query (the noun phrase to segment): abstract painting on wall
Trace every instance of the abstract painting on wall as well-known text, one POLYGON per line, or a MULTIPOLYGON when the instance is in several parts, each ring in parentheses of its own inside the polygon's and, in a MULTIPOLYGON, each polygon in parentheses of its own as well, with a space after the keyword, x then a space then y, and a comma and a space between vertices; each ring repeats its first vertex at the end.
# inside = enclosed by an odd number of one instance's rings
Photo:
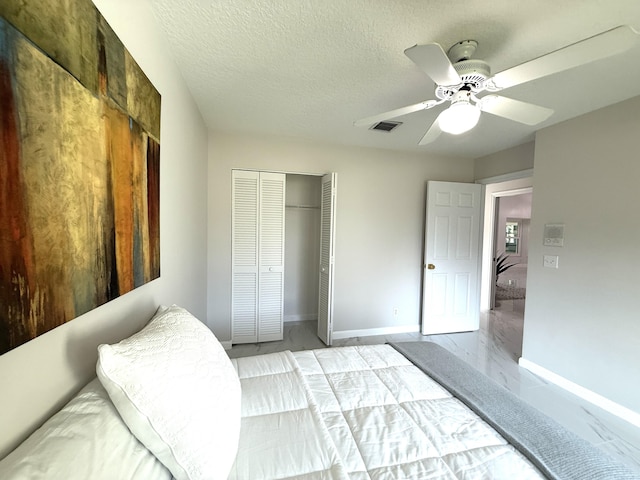
POLYGON ((1 0, 0 5, 0 350, 1 354, 160 276, 159 217, 160 95, 90 0, 1 0))

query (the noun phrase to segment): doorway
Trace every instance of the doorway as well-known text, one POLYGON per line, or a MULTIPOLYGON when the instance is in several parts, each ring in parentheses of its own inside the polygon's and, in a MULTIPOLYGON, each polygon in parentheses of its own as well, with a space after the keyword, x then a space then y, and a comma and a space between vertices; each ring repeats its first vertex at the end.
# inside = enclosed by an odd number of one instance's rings
POLYGON ((286 173, 285 234, 284 300, 284 322, 315 321, 318 316, 318 290, 320 245, 321 199, 321 177, 317 176, 286 173))
MULTIPOLYGON (((513 345, 514 351, 521 351, 524 317, 525 299, 519 299, 514 306, 512 299, 501 304, 503 308, 511 307, 511 311, 494 310, 494 305, 496 290, 496 266, 495 262, 496 254, 500 249, 507 250, 506 229, 506 213, 504 226, 500 230, 504 229, 504 240, 497 240, 498 225, 499 221, 498 206, 501 199, 524 194, 532 194, 533 190, 532 170, 508 177, 498 177, 479 181, 485 185, 483 234, 481 282, 481 300, 480 305, 481 311, 490 318, 494 315, 508 315, 512 320, 513 326, 517 327, 514 333, 514 341, 520 345, 513 345), (516 312, 512 311, 515 305, 516 312)), ((514 258, 514 263, 523 264, 523 268, 517 269, 511 266, 509 274, 505 271, 498 280, 503 281, 508 285, 510 277, 513 285, 519 281, 526 289, 526 271, 528 267, 528 235, 527 237, 527 252, 523 260, 522 255, 522 245, 520 245, 520 258, 514 258), (511 274, 518 274, 511 278, 511 274)), ((527 216, 514 213, 511 219, 523 218, 527 216)), ((514 250, 512 241, 509 249, 514 250)), ((527 220, 530 221, 531 216, 529 212, 527 220)), ((528 231, 528 221, 524 226, 528 231)), ((519 226, 523 226, 522 221, 519 226)))
POLYGON ((484 214, 482 238, 481 296, 480 307, 481 312, 491 311, 495 285, 495 266, 494 262, 496 239, 497 206, 498 198, 506 196, 515 195, 533 192, 532 177, 528 175, 509 179, 500 178, 494 179, 486 179, 479 182, 485 185, 484 204, 484 214))
POLYGON ((337 173, 320 175, 287 174, 285 215, 286 219, 285 240, 284 301, 284 322, 312 320, 317 321, 317 335, 327 345, 331 345, 333 324, 333 282, 335 230, 336 188, 337 173))
POLYGON ((532 192, 499 196, 496 200, 495 235, 494 258, 496 258, 495 279, 495 285, 492 302, 493 309, 507 310, 512 311, 523 317, 526 292, 526 282, 528 262, 529 231, 531 215, 532 192))

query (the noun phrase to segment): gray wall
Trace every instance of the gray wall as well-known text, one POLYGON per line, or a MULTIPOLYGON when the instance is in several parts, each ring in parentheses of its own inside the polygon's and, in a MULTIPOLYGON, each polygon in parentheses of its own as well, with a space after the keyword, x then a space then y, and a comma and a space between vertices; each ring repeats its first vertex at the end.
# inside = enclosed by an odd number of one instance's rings
POLYGON ((530 142, 497 152, 475 160, 475 179, 479 180, 511 173, 528 170, 534 168, 534 158, 535 142, 530 142))
POLYGON ((640 96, 627 101, 542 130, 536 137, 533 205, 529 254, 529 270, 524 329, 523 358, 636 412, 640 412, 640 389, 636 386, 640 373, 640 317, 638 303, 640 292, 640 215, 636 212, 640 201, 640 158, 638 154, 638 136, 640 132, 640 96), (543 226, 548 223, 565 223, 565 239, 563 248, 543 247, 543 226), (542 268, 543 254, 559 255, 559 269, 542 268))
POLYGON ((208 321, 215 334, 222 340, 230 340, 231 170, 237 168, 305 173, 338 172, 337 201, 334 332, 389 327, 417 327, 419 323, 421 284, 425 193, 427 180, 473 181, 473 160, 400 153, 374 149, 321 145, 282 138, 212 133, 209 138, 209 254, 208 321), (398 307, 398 315, 394 319, 393 308, 398 307))
POLYGON ((98 344, 118 341, 141 328, 148 320, 159 304, 179 303, 202 319, 206 318, 206 297, 207 147, 207 131, 197 108, 189 94, 177 69, 168 57, 164 38, 153 20, 153 14, 147 1, 111 0, 95 0, 97 6, 146 74, 162 95, 160 208, 161 252, 161 274, 160 278, 41 336, 26 344, 0 356, 0 382, 2 389, 0 400, 0 458, 61 406, 95 374, 98 344))

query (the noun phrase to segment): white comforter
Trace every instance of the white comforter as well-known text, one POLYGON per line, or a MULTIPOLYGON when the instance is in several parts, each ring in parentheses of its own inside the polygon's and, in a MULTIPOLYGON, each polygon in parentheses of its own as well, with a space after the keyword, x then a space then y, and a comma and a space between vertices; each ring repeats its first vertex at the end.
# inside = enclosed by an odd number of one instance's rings
MULTIPOLYGON (((292 353, 286 352, 232 360, 242 383, 242 426, 238 453, 230 478, 244 480, 277 479, 317 480, 342 479, 521 479, 543 478, 532 465, 489 426, 390 346, 368 346, 325 349, 292 353)), ((128 431, 98 380, 93 380, 74 399, 0 463, 0 478, 23 479, 169 479, 171 473, 128 431)))
POLYGON ((336 348, 292 353, 286 352, 232 360, 243 385, 242 426, 239 451, 231 477, 244 480, 324 478, 379 479, 532 479, 545 478, 526 459, 480 418, 388 345, 336 348))

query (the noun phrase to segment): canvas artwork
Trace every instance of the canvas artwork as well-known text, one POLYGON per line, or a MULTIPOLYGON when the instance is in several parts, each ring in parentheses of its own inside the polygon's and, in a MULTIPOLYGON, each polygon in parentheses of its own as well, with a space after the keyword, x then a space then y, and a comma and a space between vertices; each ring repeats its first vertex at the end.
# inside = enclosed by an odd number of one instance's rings
POLYGON ((160 277, 159 222, 160 95, 90 0, 1 0, 0 5, 0 355, 155 278, 160 277))

